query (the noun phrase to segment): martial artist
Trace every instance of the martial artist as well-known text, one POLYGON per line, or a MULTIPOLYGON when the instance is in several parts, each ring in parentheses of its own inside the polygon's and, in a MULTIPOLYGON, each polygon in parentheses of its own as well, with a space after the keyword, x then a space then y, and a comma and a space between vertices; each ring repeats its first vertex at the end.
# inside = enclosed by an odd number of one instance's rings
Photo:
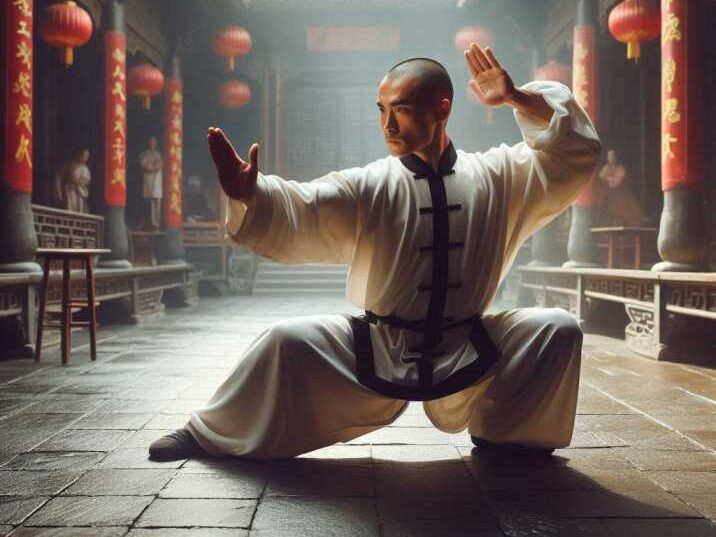
POLYGON ((427 417, 442 431, 453 433, 467 429, 480 449, 546 453, 570 443, 576 410, 582 334, 574 317, 560 309, 529 308, 484 314, 522 242, 568 207, 591 177, 601 149, 593 124, 565 85, 554 82, 531 82, 517 89, 490 49, 471 44, 464 57, 473 76, 469 86, 487 107, 511 106, 524 141, 471 154, 454 148, 446 132, 454 88, 442 65, 426 58, 409 59, 393 67, 379 84, 377 101, 381 128, 391 155, 365 166, 333 172, 310 182, 297 182, 258 172, 258 145, 250 147, 247 162, 240 158, 221 130, 209 128, 208 141, 221 183, 231 202, 226 230, 233 240, 262 256, 283 263, 349 263, 347 298, 365 311, 365 315, 313 315, 282 321, 259 335, 205 407, 192 412, 186 427, 156 441, 150 448, 150 457, 162 459, 207 455, 228 455, 262 459, 290 457, 360 436, 392 423, 411 401, 422 401, 427 417))

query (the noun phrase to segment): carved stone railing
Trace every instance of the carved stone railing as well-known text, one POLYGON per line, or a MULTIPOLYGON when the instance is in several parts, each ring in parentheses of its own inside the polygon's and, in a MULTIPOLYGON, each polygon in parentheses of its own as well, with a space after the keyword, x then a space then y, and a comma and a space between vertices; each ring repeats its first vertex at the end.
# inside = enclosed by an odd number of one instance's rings
POLYGON ((624 328, 625 339, 630 348, 639 353, 656 359, 690 359, 689 353, 711 356, 710 363, 716 363, 716 273, 662 273, 634 270, 579 269, 520 266, 521 287, 532 292, 536 305, 544 307, 562 307, 583 321, 592 321, 596 306, 605 302, 622 304, 628 320, 624 328))
POLYGON ((38 205, 32 205, 34 223, 39 247, 46 248, 101 248, 103 241, 103 232, 104 220, 102 216, 80 213, 38 205))

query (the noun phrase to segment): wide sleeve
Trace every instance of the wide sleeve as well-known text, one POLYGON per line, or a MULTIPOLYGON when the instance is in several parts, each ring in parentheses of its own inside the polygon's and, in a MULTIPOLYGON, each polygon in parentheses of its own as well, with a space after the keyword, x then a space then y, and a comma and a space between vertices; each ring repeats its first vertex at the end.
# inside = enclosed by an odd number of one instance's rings
POLYGON ((514 256, 518 247, 527 238, 567 208, 587 184, 593 173, 601 150, 601 144, 595 128, 584 110, 576 101, 568 87, 556 82, 538 81, 521 86, 523 90, 541 94, 553 111, 550 122, 515 110, 514 114, 524 141, 512 146, 503 144, 484 153, 485 163, 500 193, 506 231, 505 255, 508 259, 514 256))
POLYGON ((361 168, 356 168, 329 174, 309 182, 286 180, 274 175, 259 174, 253 196, 245 203, 230 199, 227 214, 227 233, 236 243, 247 247, 261 256, 283 263, 351 263, 361 225, 358 195, 357 191, 361 168))

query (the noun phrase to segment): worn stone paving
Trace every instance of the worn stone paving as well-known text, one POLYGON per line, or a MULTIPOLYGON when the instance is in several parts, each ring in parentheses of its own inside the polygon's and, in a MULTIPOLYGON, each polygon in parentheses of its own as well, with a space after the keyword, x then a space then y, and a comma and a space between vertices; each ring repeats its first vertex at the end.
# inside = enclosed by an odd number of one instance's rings
POLYGON ((48 349, 41 365, 25 359, 0 363, 0 535, 26 536, 183 537, 338 535, 342 536, 560 536, 699 537, 716 535, 716 369, 656 362, 631 354, 621 341, 595 336, 586 337, 577 421, 573 444, 550 458, 498 458, 473 451, 467 433, 449 435, 432 428, 419 405, 413 405, 395 424, 372 434, 288 461, 262 463, 221 458, 160 463, 147 460, 147 446, 156 438, 184 424, 189 410, 202 404, 237 361, 246 345, 261 331, 280 319, 311 313, 356 311, 340 298, 205 298, 197 308, 167 311, 167 315, 141 326, 101 327, 98 362, 90 363, 84 334, 76 334, 71 366, 59 366, 58 348, 48 349))

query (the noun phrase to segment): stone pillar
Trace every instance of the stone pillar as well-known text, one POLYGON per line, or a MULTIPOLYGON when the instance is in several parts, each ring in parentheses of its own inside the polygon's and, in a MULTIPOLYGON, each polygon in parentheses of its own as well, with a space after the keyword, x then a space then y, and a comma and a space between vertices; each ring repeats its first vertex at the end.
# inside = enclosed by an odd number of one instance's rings
MULTIPOLYGON (((564 260, 564 254, 557 239, 557 233, 559 226, 559 216, 546 226, 532 235, 531 242, 531 250, 532 260, 527 264, 530 266, 560 266, 564 260)), ((531 52, 531 58, 532 78, 536 80, 538 68, 544 63, 544 59, 540 47, 534 47, 531 52)))
POLYGON ((662 190, 665 195, 658 238, 658 250, 663 261, 651 268, 655 271, 694 271, 705 270, 709 236, 706 215, 706 200, 704 184, 704 121, 702 63, 703 46, 702 33, 704 11, 701 0, 663 0, 661 5, 662 27, 661 40, 662 84, 661 115, 662 119, 661 136, 662 190))
MULTIPOLYGON (((598 122, 597 59, 597 43, 598 27, 597 16, 598 0, 579 0, 577 11, 577 19, 574 31, 573 60, 573 91, 576 99, 588 114, 596 127, 598 122)), ((573 204, 571 210, 571 223, 567 248, 569 260, 563 265, 567 267, 596 267, 595 258, 596 246, 591 230, 593 224, 596 199, 595 190, 595 173, 573 204)))
POLYGON ((123 5, 117 0, 110 0, 104 6, 104 78, 103 82, 104 100, 104 135, 103 139, 105 219, 105 247, 111 249, 111 253, 101 259, 100 266, 108 268, 130 268, 131 264, 128 260, 129 251, 128 234, 125 219, 126 191, 126 134, 127 130, 126 111, 126 36, 124 32, 123 5))
POLYGON ((166 83, 164 145, 165 152, 163 176, 163 187, 164 195, 163 212, 164 230, 166 234, 161 240, 158 255, 161 264, 185 264, 185 252, 182 231, 182 162, 183 140, 183 89, 180 68, 180 59, 175 53, 171 58, 166 83))
POLYGON ((0 272, 40 272, 40 267, 34 260, 37 242, 31 205, 33 170, 33 12, 33 0, 22 2, 3 2, 0 6, 2 33, 2 71, 0 75, 0 105, 2 109, 2 132, 0 136, 0 152, 2 175, 0 179, 0 272))

